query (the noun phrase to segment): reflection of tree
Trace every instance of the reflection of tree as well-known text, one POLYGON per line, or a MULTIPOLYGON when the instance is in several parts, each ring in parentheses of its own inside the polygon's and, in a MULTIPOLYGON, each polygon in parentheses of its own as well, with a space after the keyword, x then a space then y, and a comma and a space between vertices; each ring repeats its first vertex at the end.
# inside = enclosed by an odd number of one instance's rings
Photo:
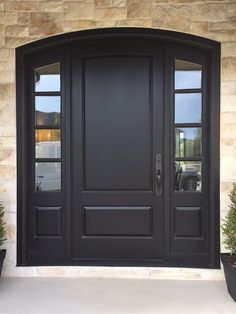
POLYGON ((52 125, 50 124, 56 125, 60 125, 61 121, 60 112, 44 112, 36 110, 36 116, 37 124, 40 125, 52 125))
POLYGON ((176 129, 176 144, 175 142, 176 148, 176 156, 179 157, 197 157, 201 156, 201 145, 202 139, 201 132, 201 128, 187 129, 189 128, 182 128, 180 129, 176 129))
POLYGON ((62 122, 61 121, 60 113, 54 113, 54 124, 58 125, 62 122))
POLYGON ((194 156, 201 156, 201 132, 202 134, 201 130, 202 132, 201 128, 196 128, 194 131, 194 156))

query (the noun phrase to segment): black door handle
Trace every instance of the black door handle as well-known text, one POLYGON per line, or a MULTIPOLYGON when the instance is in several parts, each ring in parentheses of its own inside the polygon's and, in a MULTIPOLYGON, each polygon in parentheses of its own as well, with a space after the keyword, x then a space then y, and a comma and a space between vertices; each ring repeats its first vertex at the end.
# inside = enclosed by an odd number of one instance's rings
POLYGON ((159 196, 162 194, 162 157, 160 153, 157 153, 156 156, 156 167, 155 171, 156 175, 156 195, 159 196))

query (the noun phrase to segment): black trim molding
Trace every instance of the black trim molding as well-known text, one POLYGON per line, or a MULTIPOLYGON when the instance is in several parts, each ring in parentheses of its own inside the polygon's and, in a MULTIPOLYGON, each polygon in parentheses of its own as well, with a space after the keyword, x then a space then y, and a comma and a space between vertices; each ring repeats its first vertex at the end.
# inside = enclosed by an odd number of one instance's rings
MULTIPOLYGON (((152 266, 178 266, 216 268, 220 268, 219 191, 220 93, 220 43, 196 36, 171 31, 137 28, 107 28, 81 31, 55 36, 37 41, 23 46, 16 49, 16 82, 17 118, 17 266, 46 265, 85 265, 152 266), (98 42, 124 40, 130 39, 155 45, 160 43, 164 54, 164 79, 165 119, 171 122, 164 125, 165 140, 168 144, 165 148, 165 155, 169 157, 173 153, 169 147, 173 145, 173 126, 170 119, 173 115, 172 104, 173 98, 170 94, 170 88, 173 84, 170 73, 173 69, 173 58, 180 56, 196 55, 204 64, 207 72, 202 74, 208 90, 202 92, 206 106, 205 113, 208 120, 202 122, 208 136, 203 148, 208 150, 205 161, 207 176, 205 182, 207 186, 207 200, 198 203, 202 196, 192 196, 196 200, 195 204, 190 203, 185 205, 190 209, 191 219, 199 221, 196 229, 190 230, 181 226, 181 220, 186 216, 186 211, 178 193, 172 193, 172 177, 167 178, 165 182, 165 205, 168 209, 165 214, 166 246, 165 251, 166 259, 161 261, 155 260, 131 260, 73 259, 71 255, 71 245, 70 236, 71 218, 68 209, 71 205, 70 179, 62 184, 62 192, 53 192, 40 198, 37 194, 32 192, 32 171, 30 158, 34 155, 31 135, 32 131, 32 121, 34 113, 31 107, 33 91, 29 86, 29 82, 32 82, 32 68, 60 60, 63 86, 61 93, 63 118, 62 123, 63 136, 62 141, 62 151, 70 151, 70 96, 70 57, 74 47, 92 46, 94 41, 98 42), (184 251, 179 254, 179 240, 186 238, 186 233, 191 234, 191 238, 200 238, 207 233, 205 243, 208 247, 208 251, 200 256, 195 255, 190 258, 184 251), (53 256, 42 251, 29 252, 33 240, 40 247, 46 241, 47 235, 53 237, 52 245, 48 247, 48 251, 53 250, 53 256), (41 223, 45 217, 50 217, 51 221, 55 223, 55 230, 50 232, 49 228, 41 223), (33 232, 30 222, 33 216, 37 224, 37 233, 33 232), (202 219, 206 219, 208 223, 203 231, 200 226, 202 219), (199 51, 198 56, 195 50, 199 51), (175 224, 172 219, 176 219, 175 224)), ((90 234, 102 232, 97 226, 93 226, 91 217, 96 214, 95 208, 85 207, 87 226, 86 232, 90 234)), ((70 158, 66 157, 66 153, 62 153, 62 178, 70 178, 71 168, 70 158)), ((172 160, 165 165, 164 172, 168 173, 173 164, 172 160)), ((138 229, 134 232, 149 234, 149 224, 144 231, 138 229)), ((147 215, 150 210, 145 208, 143 215, 147 215)), ((188 195, 183 192, 181 197, 188 195)))

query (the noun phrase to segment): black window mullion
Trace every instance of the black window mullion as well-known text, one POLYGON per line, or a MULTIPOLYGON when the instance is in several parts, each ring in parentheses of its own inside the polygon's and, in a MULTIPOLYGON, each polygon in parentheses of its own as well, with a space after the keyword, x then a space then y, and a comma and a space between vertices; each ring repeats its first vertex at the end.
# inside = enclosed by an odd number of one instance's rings
POLYGON ((62 162, 62 158, 35 158, 35 162, 62 162))
POLYGON ((40 130, 46 129, 61 130, 61 125, 36 125, 34 126, 35 130, 39 129, 40 130))
POLYGON ((33 92, 33 96, 35 97, 36 96, 61 96, 61 92, 57 91, 58 92, 52 92, 49 91, 45 92, 33 92))
POLYGON ((203 91, 203 89, 176 89, 175 88, 174 93, 178 94, 187 93, 202 93, 203 91))

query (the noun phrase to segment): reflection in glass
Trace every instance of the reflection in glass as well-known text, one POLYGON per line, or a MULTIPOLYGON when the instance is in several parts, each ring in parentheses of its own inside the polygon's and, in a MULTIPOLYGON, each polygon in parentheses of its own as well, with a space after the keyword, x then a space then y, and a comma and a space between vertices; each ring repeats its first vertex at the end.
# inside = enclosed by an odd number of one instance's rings
POLYGON ((35 69, 34 73, 35 79, 35 90, 36 92, 49 91, 60 91, 60 65, 59 63, 56 63, 35 69))
POLYGON ((36 118, 35 116, 36 121, 36 125, 58 125, 61 123, 60 104, 60 96, 36 96, 35 99, 35 112, 36 118))
POLYGON ((202 66, 199 64, 197 64, 181 60, 176 59, 175 62, 175 89, 184 89, 201 88, 202 72, 202 66))
POLYGON ((175 128, 175 135, 176 139, 175 146, 175 156, 179 158, 180 157, 200 157, 202 153, 201 149, 202 145, 201 146, 202 138, 202 129, 200 128, 175 128))
POLYGON ((201 101, 201 93, 180 93, 176 94, 175 95, 175 123, 200 123, 201 121, 201 106, 202 108, 201 101))
POLYGON ((60 158, 61 156, 61 131, 59 130, 45 129, 37 129, 39 130, 35 130, 35 152, 36 158, 60 158))
POLYGON ((35 167, 35 191, 57 191, 61 190, 61 163, 59 162, 36 162, 35 167))
POLYGON ((201 191, 202 189, 202 165, 200 161, 176 161, 175 164, 175 190, 178 191, 201 191))

